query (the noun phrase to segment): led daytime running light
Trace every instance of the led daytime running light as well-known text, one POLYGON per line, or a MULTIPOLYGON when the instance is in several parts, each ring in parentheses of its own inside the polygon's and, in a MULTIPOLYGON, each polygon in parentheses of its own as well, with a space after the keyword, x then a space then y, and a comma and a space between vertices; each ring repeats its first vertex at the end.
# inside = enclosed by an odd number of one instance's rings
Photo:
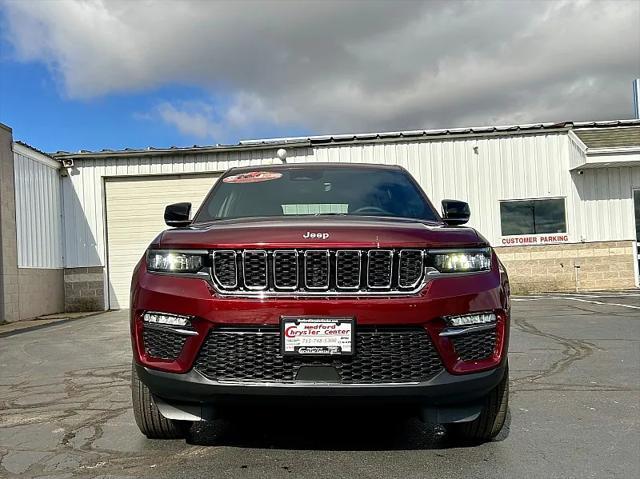
POLYGON ((446 319, 449 325, 453 327, 461 327, 481 325, 495 323, 497 319, 496 315, 493 313, 480 313, 478 314, 474 314, 458 316, 451 316, 446 319))
POLYGON ((172 326, 185 326, 189 325, 190 319, 188 316, 182 316, 151 312, 148 312, 143 314, 143 322, 149 323, 162 324, 172 326))

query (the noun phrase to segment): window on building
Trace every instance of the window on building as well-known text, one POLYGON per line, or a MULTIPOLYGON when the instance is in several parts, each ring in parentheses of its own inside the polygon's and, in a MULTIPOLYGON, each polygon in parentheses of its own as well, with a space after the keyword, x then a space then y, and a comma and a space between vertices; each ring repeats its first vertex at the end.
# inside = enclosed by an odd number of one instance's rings
POLYGON ((558 199, 523 200, 511 201, 501 201, 500 206, 502 236, 516 235, 562 233, 566 233, 565 199, 558 199))

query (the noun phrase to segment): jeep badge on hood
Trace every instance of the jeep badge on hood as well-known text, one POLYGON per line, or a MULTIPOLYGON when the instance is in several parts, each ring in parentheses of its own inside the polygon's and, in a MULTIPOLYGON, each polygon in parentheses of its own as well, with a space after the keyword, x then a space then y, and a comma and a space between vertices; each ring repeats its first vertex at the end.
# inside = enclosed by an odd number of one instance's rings
POLYGON ((320 239, 325 240, 329 238, 329 233, 323 232, 311 232, 307 231, 302 237, 305 239, 320 239))

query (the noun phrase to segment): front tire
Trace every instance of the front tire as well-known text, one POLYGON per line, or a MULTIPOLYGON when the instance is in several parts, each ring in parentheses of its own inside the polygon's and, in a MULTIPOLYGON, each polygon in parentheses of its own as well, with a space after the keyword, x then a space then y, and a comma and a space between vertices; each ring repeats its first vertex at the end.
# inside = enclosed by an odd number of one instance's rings
POLYGON ((149 439, 180 439, 184 438, 191 423, 187 421, 178 421, 165 418, 160 412, 149 389, 139 380, 134 363, 132 366, 132 397, 134 416, 137 425, 142 433, 149 439))
POLYGON ((491 440, 499 434, 505 423, 508 408, 509 386, 508 368, 502 380, 488 395, 485 400, 480 416, 472 421, 464 423, 458 423, 449 425, 449 430, 453 436, 461 440, 477 442, 486 442, 491 440))

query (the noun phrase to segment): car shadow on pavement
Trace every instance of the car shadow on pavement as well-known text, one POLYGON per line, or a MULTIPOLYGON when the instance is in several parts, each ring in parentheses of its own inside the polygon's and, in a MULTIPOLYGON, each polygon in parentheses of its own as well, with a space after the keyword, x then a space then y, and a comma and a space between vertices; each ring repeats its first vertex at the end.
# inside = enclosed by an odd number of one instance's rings
MULTIPOLYGON (((438 425, 426 424, 405 412, 346 408, 342 409, 305 409, 297 408, 258 413, 254 411, 247 411, 209 422, 198 423, 189 430, 187 442, 195 445, 266 449, 369 451, 374 450, 421 450, 476 446, 478 443, 463 443, 447 434, 446 428, 438 425)), ((508 438, 511 418, 508 413, 504 428, 494 441, 501 441, 508 438)))

